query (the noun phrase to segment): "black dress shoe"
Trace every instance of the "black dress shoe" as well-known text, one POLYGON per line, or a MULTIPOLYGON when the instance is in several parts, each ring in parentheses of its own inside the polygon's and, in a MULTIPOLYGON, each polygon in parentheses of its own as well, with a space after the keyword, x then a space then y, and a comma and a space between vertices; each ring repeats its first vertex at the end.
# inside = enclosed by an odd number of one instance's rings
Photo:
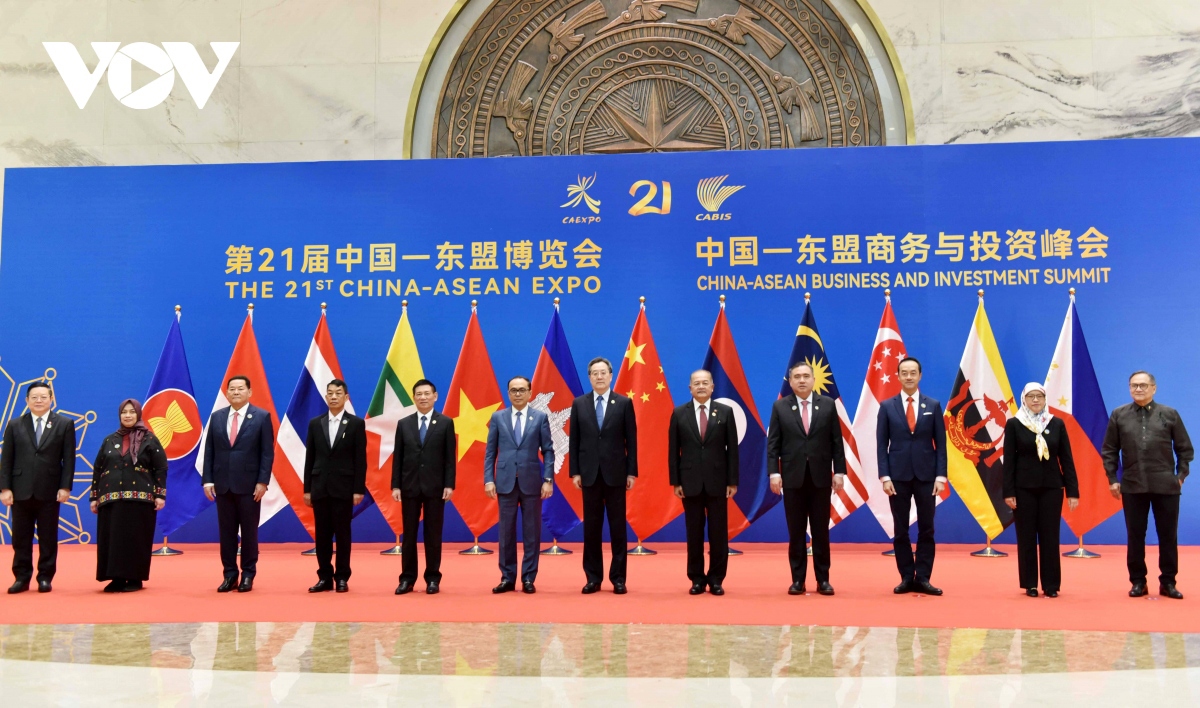
POLYGON ((120 591, 126 593, 136 592, 143 589, 143 583, 139 580, 132 581, 126 581, 120 591))
POLYGON ((225 578, 221 585, 217 588, 217 592, 222 593, 227 593, 233 591, 238 586, 238 577, 236 576, 225 578))
POLYGON ((253 588, 253 582, 254 578, 251 576, 249 577, 243 576, 241 581, 236 590, 240 593, 244 593, 251 592, 253 588))
POLYGON ((825 581, 826 582, 819 582, 817 588, 817 592, 822 595, 831 596, 835 594, 833 588, 829 582, 825 581))
POLYGON ((600 583, 596 583, 588 582, 582 589, 582 594, 592 594, 598 592, 600 589, 600 583))
POLYGON ((426 594, 431 595, 440 593, 440 587, 438 581, 427 582, 427 587, 426 594))
POLYGON ((108 593, 114 593, 121 592, 125 582, 124 580, 120 578, 109 581, 111 582, 103 588, 103 592, 108 593))
POLYGON ((8 588, 7 593, 10 594, 16 594, 24 592, 29 589, 30 581, 28 580, 20 581, 22 580, 17 580, 8 588))
POLYGON ((1035 598, 1039 596, 1038 590, 1035 588, 1026 588, 1026 595, 1030 597, 1035 597, 1035 598))
POLYGON ((308 590, 309 593, 316 593, 332 591, 334 588, 333 580, 321 579, 315 585, 311 586, 308 590))
POLYGON ((707 585, 706 582, 695 582, 689 590, 689 594, 694 595, 699 595, 703 594, 706 590, 707 585))
POLYGON ((497 586, 492 589, 492 594, 499 594, 515 591, 515 581, 501 581, 497 586))
POLYGON ((344 580, 336 580, 336 593, 344 593, 348 592, 348 581, 343 579, 344 580))
POLYGON ((532 581, 528 581, 523 583, 522 592, 526 594, 532 594, 536 593, 536 589, 535 585, 532 581))
POLYGON ((1183 596, 1181 592, 1177 590, 1175 584, 1161 584, 1159 590, 1159 594, 1166 597, 1179 600, 1183 599, 1183 596))
POLYGON ((712 584, 710 587, 710 591, 712 595, 719 596, 723 596, 725 593, 721 584, 712 584))
POLYGON ((413 583, 407 580, 400 580, 395 592, 396 595, 401 595, 406 594, 412 592, 413 588, 413 583))
POLYGON ((806 590, 805 584, 802 582, 795 582, 791 584, 788 590, 788 595, 801 595, 805 594, 806 590))
POLYGON ((52 586, 50 580, 38 580, 38 593, 47 593, 52 591, 52 586))
POLYGON ((1058 591, 1054 590, 1044 591, 1045 596, 1049 598, 1058 598, 1058 591))
POLYGON ((926 580, 917 579, 913 583, 913 591, 917 593, 933 596, 939 596, 943 595, 943 590, 932 585, 926 580))
POLYGON ((1145 582, 1138 583, 1134 583, 1129 592, 1129 597, 1139 597, 1146 596, 1148 592, 1145 582))
POLYGON ((614 583, 613 593, 619 595, 623 595, 627 593, 627 589, 624 583, 614 583))
POLYGON ((908 580, 903 581, 893 589, 894 594, 905 594, 909 593, 913 591, 912 582, 908 580))

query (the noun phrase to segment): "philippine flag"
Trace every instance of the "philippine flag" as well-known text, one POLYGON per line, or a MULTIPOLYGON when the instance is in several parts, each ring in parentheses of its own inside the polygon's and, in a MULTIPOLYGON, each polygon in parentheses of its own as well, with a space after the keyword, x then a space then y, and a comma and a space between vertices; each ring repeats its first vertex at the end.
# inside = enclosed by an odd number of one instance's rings
POLYGON ((560 539, 582 522, 582 494, 574 486, 565 470, 570 471, 568 465, 570 413, 573 400, 582 394, 583 390, 561 322, 557 302, 548 331, 533 375, 531 407, 548 415, 555 455, 554 490, 552 496, 543 502, 543 523, 554 539, 560 539))
MULTIPOLYGON (((324 311, 321 316, 298 380, 278 430, 273 474, 285 497, 268 506, 268 497, 264 497, 262 508, 263 523, 289 503, 309 533, 315 537, 315 525, 311 508, 303 503, 303 475, 308 425, 311 419, 329 413, 324 399, 326 388, 332 379, 343 379, 324 311)), ((350 414, 355 413, 348 398, 345 409, 350 414)), ((365 495, 364 504, 372 497, 365 495)), ((355 510, 356 515, 362 508, 355 510)))
POLYGON ((210 505, 203 491, 202 478, 196 463, 203 425, 195 398, 180 327, 178 309, 151 381, 143 409, 143 417, 163 445, 168 461, 167 486, 170 491, 169 503, 156 515, 156 537, 169 535, 192 519, 210 505))
POLYGON ((738 488, 729 511, 729 533, 731 538, 747 528, 776 504, 781 497, 769 493, 765 454, 766 440, 765 428, 757 411, 725 313, 724 297, 702 367, 712 374, 714 386, 712 398, 732 408, 739 436, 739 475, 738 488))

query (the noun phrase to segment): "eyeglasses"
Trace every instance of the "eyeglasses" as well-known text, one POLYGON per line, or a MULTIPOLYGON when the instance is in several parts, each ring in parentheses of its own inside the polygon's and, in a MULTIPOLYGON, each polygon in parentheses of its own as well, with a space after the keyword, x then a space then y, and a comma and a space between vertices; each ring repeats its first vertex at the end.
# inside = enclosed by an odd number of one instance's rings
POLYGON ((516 394, 527 393, 531 390, 528 388, 510 388, 508 393, 516 394))
POLYGON ((1150 389, 1154 385, 1149 383, 1131 383, 1129 386, 1130 389, 1135 391, 1146 390, 1150 389))

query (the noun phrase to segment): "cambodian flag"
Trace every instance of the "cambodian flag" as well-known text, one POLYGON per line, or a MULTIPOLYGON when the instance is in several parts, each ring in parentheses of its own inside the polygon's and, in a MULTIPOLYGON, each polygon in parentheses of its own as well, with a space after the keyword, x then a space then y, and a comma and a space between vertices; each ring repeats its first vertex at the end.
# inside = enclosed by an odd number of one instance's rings
POLYGON ((143 418, 161 442, 169 462, 167 476, 168 502, 157 515, 156 535, 166 536, 180 528, 210 505, 203 491, 202 478, 196 463, 203 425, 195 398, 179 322, 178 309, 150 384, 143 410, 143 418))
POLYGON ((768 477, 766 473, 766 438, 765 429, 755 405, 725 313, 725 304, 722 302, 702 367, 712 374, 714 386, 712 397, 733 409, 739 440, 739 479, 733 505, 729 510, 729 533, 731 538, 747 528, 776 504, 781 497, 769 493, 768 477))
POLYGON ((573 400, 582 394, 583 390, 561 322, 557 302, 533 376, 531 407, 548 415, 555 455, 554 490, 552 496, 543 502, 543 523, 554 539, 561 538, 582 522, 582 494, 569 480, 567 460, 569 448, 569 418, 573 400))

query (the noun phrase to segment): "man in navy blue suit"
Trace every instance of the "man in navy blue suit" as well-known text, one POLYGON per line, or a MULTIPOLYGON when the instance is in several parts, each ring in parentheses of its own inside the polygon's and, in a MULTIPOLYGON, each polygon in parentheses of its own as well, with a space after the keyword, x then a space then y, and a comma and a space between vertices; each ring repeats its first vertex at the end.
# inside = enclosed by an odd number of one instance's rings
POLYGON ((879 474, 884 492, 888 495, 894 523, 894 550, 901 583, 893 589, 896 594, 914 592, 931 595, 942 595, 942 590, 930 584, 935 552, 934 519, 938 495, 944 490, 947 480, 947 457, 945 447, 945 426, 940 401, 920 394, 919 385, 922 374, 920 362, 912 357, 905 357, 898 365, 898 375, 902 389, 901 394, 883 401, 878 412, 876 435, 879 474), (916 501, 918 536, 915 559, 909 536, 910 507, 916 501))
POLYGON ((532 382, 524 376, 515 376, 507 383, 511 407, 493 412, 489 425, 484 464, 485 493, 492 499, 498 499, 500 516, 498 561, 502 576, 500 584, 492 590, 497 594, 515 590, 516 572, 516 520, 518 507, 522 517, 523 557, 521 571, 522 591, 528 595, 536 592, 535 583, 540 555, 541 505, 553 492, 554 451, 548 415, 529 406, 532 382))
POLYGON ((248 592, 252 590, 259 553, 257 536, 262 498, 266 492, 270 481, 274 454, 274 434, 270 412, 249 404, 252 384, 247 376, 235 375, 228 380, 226 394, 231 406, 214 411, 210 417, 204 451, 203 482, 206 496, 217 505, 221 557, 225 578, 217 592, 248 592), (239 585, 238 550, 239 532, 241 536, 241 581, 239 585))

